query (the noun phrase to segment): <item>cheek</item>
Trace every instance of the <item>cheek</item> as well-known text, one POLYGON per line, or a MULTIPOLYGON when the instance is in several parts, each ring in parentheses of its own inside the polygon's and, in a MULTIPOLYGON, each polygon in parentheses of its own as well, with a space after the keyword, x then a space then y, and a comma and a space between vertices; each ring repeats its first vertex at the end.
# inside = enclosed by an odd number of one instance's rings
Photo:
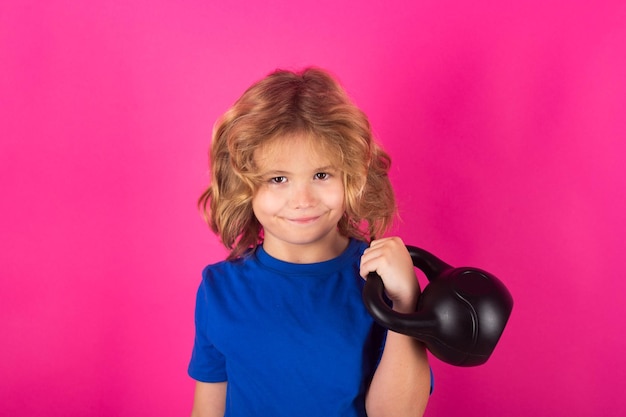
POLYGON ((333 207, 339 209, 343 212, 345 209, 345 194, 343 185, 337 185, 334 189, 330 190, 324 194, 326 202, 329 207, 333 207))
POLYGON ((261 216, 264 214, 274 212, 278 210, 280 206, 279 200, 270 192, 268 190, 260 189, 256 193, 252 199, 252 207, 253 211, 257 217, 261 216))

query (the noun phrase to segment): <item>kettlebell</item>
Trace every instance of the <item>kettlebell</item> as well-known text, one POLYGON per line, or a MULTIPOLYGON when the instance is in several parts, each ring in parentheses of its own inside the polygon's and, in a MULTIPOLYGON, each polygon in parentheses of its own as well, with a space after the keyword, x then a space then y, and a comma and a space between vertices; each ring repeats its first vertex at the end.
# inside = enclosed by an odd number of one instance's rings
POLYGON ((414 265, 424 273, 429 282, 424 288, 419 298, 415 313, 404 314, 393 311, 384 298, 384 283, 377 273, 369 273, 362 295, 364 303, 374 320, 387 329, 410 336, 424 343, 427 349, 437 358, 452 365, 469 367, 484 364, 492 353, 503 331, 512 311, 513 301, 511 294, 502 282, 490 273, 479 269, 470 267, 454 268, 423 249, 407 245, 414 265))

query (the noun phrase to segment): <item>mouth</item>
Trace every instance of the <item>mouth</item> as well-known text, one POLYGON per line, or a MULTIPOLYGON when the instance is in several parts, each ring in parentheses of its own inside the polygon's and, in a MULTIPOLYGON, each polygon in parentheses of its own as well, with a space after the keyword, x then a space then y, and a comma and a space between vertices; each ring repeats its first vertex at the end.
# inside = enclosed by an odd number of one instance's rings
POLYGON ((291 218, 288 219, 289 222, 296 224, 304 225, 314 223, 318 218, 319 220, 319 216, 311 216, 311 217, 291 218))

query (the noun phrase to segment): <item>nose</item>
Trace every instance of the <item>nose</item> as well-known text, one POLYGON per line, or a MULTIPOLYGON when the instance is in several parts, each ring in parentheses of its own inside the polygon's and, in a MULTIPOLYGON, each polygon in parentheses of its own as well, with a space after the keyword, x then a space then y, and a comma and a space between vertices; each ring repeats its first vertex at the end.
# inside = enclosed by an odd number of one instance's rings
POLYGON ((298 209, 303 209, 308 208, 314 206, 317 199, 315 193, 311 184, 298 184, 293 187, 291 198, 291 204, 293 208, 298 209))

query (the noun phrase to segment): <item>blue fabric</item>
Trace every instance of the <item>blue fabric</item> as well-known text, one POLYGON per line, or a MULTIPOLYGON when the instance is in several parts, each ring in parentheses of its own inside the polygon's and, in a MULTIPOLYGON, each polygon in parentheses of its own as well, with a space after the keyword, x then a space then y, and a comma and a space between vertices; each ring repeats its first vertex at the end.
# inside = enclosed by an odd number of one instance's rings
POLYGON ((364 398, 382 349, 385 331, 375 324, 362 303, 361 294, 364 282, 359 275, 359 259, 368 244, 352 239, 347 249, 337 258, 324 262, 312 264, 292 264, 273 258, 260 247, 243 259, 222 262, 205 268, 197 296, 196 313, 196 336, 188 375, 197 380, 207 382, 228 381, 225 416, 365 416, 364 398))

